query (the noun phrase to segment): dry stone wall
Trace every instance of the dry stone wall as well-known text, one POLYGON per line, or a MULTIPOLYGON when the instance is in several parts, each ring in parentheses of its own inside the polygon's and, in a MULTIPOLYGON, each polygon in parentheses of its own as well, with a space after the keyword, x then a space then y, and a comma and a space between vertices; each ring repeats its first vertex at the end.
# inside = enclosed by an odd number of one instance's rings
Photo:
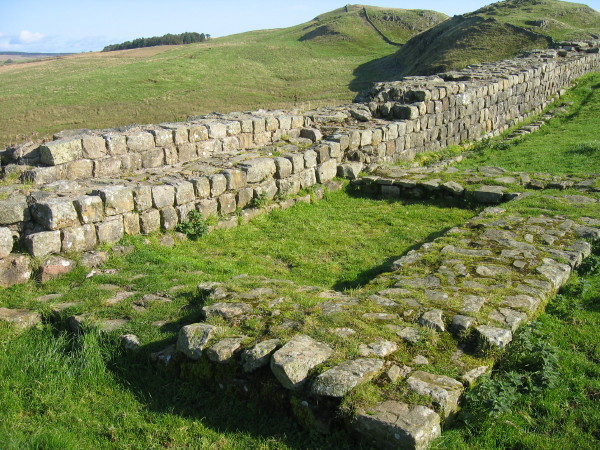
POLYGON ((416 153, 440 149, 445 146, 500 133, 531 114, 539 112, 574 79, 599 67, 598 46, 591 45, 586 51, 535 51, 521 58, 471 67, 464 70, 431 77, 410 77, 400 82, 380 83, 362 97, 363 103, 305 111, 263 111, 201 116, 185 122, 104 130, 76 130, 57 133, 51 142, 28 143, 0 151, 4 177, 19 176, 22 182, 0 188, 0 285, 5 286, 26 281, 31 276, 29 256, 13 252, 14 245, 35 257, 46 257, 53 254, 88 251, 98 244, 116 242, 126 234, 149 233, 160 229, 172 230, 194 209, 206 217, 219 215, 227 218, 224 227, 238 222, 237 214, 245 221, 258 213, 254 207, 258 200, 286 200, 318 183, 326 183, 337 175, 353 179, 365 168, 371 169, 373 165, 413 158, 416 153))

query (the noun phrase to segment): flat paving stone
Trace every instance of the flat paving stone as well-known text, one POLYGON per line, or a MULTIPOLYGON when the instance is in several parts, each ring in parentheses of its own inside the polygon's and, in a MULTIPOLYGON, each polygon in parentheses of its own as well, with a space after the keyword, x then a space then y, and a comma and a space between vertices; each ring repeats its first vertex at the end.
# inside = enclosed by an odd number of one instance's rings
POLYGON ((366 382, 375 376, 383 367, 384 361, 380 359, 366 358, 346 361, 324 372, 317 377, 313 383, 311 388, 311 392, 316 395, 341 398, 359 384, 366 382))

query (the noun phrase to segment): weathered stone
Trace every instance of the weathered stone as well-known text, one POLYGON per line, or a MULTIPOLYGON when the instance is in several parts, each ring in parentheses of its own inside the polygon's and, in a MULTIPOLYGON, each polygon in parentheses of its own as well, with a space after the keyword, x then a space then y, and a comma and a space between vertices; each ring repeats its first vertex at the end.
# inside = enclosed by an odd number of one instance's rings
POLYGON ((104 207, 102 199, 98 196, 84 196, 76 198, 73 202, 74 206, 79 216, 79 218, 82 224, 86 224, 99 222, 104 219, 104 207))
POLYGON ((476 267, 476 273, 483 277, 490 277, 494 278, 503 275, 507 275, 512 273, 512 270, 506 267, 500 266, 484 265, 480 265, 476 267))
POLYGON ((159 230, 161 225, 161 220, 159 211, 155 209, 151 209, 146 211, 145 211, 140 214, 140 229, 142 234, 148 234, 159 230))
POLYGON ((488 345, 494 346, 499 348, 503 348, 507 345, 512 341, 512 334, 510 330, 502 328, 488 326, 486 325, 481 325, 475 328, 484 343, 488 345))
POLYGON ((270 339, 261 342, 253 346, 253 347, 242 352, 241 358, 243 370, 246 372, 252 372, 262 367, 268 366, 271 356, 280 345, 280 341, 277 339, 270 339))
POLYGON ((359 345, 358 351, 361 356, 372 356, 385 357, 394 352, 399 348, 395 342, 380 339, 380 340, 374 342, 369 344, 363 344, 359 345))
POLYGON ((142 152, 153 149, 155 146, 154 138, 151 133, 139 131, 141 132, 135 132, 126 136, 126 144, 128 149, 133 152, 142 152))
POLYGON ((125 350, 132 351, 137 350, 140 346, 141 345, 139 339, 136 335, 130 334, 120 335, 119 337, 121 344, 125 350))
POLYGON ((81 138, 63 138, 44 144, 40 146, 40 161, 46 165, 53 166, 66 163, 83 157, 83 147, 81 138))
POLYGON ((40 232, 29 235, 24 238, 24 243, 27 250, 30 254, 36 257, 40 257, 55 253, 60 253, 61 249, 61 231, 49 231, 47 232, 40 232))
POLYGON ((134 201, 132 189, 120 186, 110 186, 98 190, 93 193, 94 195, 98 195, 104 203, 105 213, 108 216, 116 215, 131 211, 134 209, 134 201))
POLYGON ((508 296, 503 299, 501 304, 508 307, 521 310, 532 313, 536 310, 539 305, 540 301, 539 299, 526 295, 517 295, 513 296, 508 296))
POLYGON ((332 180, 337 174, 337 160, 332 159, 323 163, 317 167, 316 171, 317 181, 322 184, 326 183, 328 181, 332 180))
POLYGON ((556 262, 555 260, 548 258, 544 258, 542 264, 535 269, 537 273, 541 274, 551 282, 553 289, 557 290, 561 286, 566 283, 569 277, 571 272, 571 268, 569 265, 556 262))
POLYGON ((437 331, 441 332, 445 331, 445 326, 443 320, 443 311, 438 309, 435 309, 424 312, 419 319, 419 324, 423 326, 431 328, 437 331))
POLYGON ((72 201, 68 199, 56 198, 33 203, 31 207, 32 215, 35 221, 49 230, 57 230, 62 228, 80 225, 79 218, 72 201))
POLYGON ((479 378, 488 372, 490 366, 481 366, 476 368, 469 371, 461 376, 462 382, 467 386, 473 386, 479 378))
POLYGON ((13 248, 14 243, 13 242, 13 236, 10 228, 0 227, 0 259, 7 257, 11 252, 13 248))
POLYGON ((39 277, 41 282, 45 282, 51 279, 68 273, 72 271, 75 267, 75 263, 72 261, 62 257, 56 256, 51 256, 45 261, 41 265, 39 273, 39 277))
POLYGON ((225 169, 222 173, 226 179, 227 184, 226 187, 227 190, 234 190, 236 191, 246 186, 247 185, 247 181, 245 172, 235 169, 225 169))
POLYGON ((96 229, 98 241, 99 244, 108 243, 114 243, 120 240, 124 235, 124 231, 123 220, 122 216, 115 216, 115 220, 108 220, 101 223, 96 224, 96 229))
POLYGON ((234 337, 232 338, 226 338, 222 339, 218 342, 210 347, 206 349, 206 354, 210 360, 219 363, 228 363, 239 349, 242 343, 246 337, 234 337))
POLYGON ((91 250, 97 243, 96 229, 91 223, 80 227, 74 227, 62 229, 60 233, 61 235, 61 252, 81 252, 91 250))
POLYGON ((209 178, 211 186, 211 197, 217 197, 223 193, 227 190, 227 180, 224 175, 219 173, 220 174, 215 174, 210 176, 209 178))
POLYGON ((445 418, 455 414, 458 409, 458 403, 464 389, 463 384, 452 378, 441 375, 436 375, 421 371, 415 371, 407 380, 407 384, 411 390, 421 395, 425 395, 431 397, 434 403, 439 406, 443 417, 445 418))
POLYGON ((208 346, 208 343, 218 329, 210 324, 196 324, 186 325, 180 329, 176 346, 177 351, 181 352, 191 359, 196 360, 200 358, 204 349, 208 346))
POLYGON ((504 192, 506 188, 499 186, 482 186, 473 192, 473 196, 475 200, 481 203, 488 204, 492 204, 499 203, 503 200, 504 192))
POLYGON ((160 211, 161 225, 164 230, 174 230, 177 226, 179 222, 179 216, 176 209, 172 206, 168 206, 161 209, 160 211))
POLYGON ((94 268, 99 266, 105 263, 109 258, 108 252, 100 251, 96 251, 92 252, 87 252, 82 255, 80 261, 80 265, 87 268, 94 268))
POLYGON ((97 159, 102 157, 106 155, 107 151, 106 142, 104 138, 100 136, 88 135, 84 135, 82 139, 83 155, 84 158, 93 159, 97 159))
POLYGON ((453 253, 465 256, 484 257, 492 255, 492 251, 484 249, 480 250, 474 249, 466 249, 454 246, 455 245, 446 245, 441 251, 442 255, 443 254, 453 253))
POLYGON ((475 321, 473 317, 462 315, 454 315, 451 325, 451 329, 455 332, 459 333, 463 333, 467 331, 474 325, 475 321))
POLYGON ((399 380, 405 378, 412 372, 412 368, 408 366, 403 365, 399 366, 393 363, 385 373, 390 382, 394 383, 399 380))
POLYGON ((300 136, 303 138, 309 139, 313 141, 313 142, 317 142, 321 141, 323 137, 321 132, 317 129, 311 128, 303 128, 300 133, 300 136))
POLYGON ((0 200, 0 225, 9 225, 21 222, 29 221, 31 217, 28 205, 24 197, 21 199, 16 199, 0 200))
POLYGON ((284 179, 290 176, 293 171, 293 167, 292 162, 290 159, 282 157, 275 157, 274 160, 276 166, 276 170, 275 177, 279 179, 284 179))
POLYGON ((362 315, 363 318, 368 320, 383 321, 389 321, 398 320, 399 318, 398 314, 386 313, 366 313, 362 315))
POLYGON ((253 308, 249 305, 244 303, 224 302, 219 302, 203 307, 202 312, 205 318, 209 319, 213 317, 221 317, 227 320, 231 320, 244 315, 252 313, 253 308))
POLYGON ((0 260, 0 287, 9 287, 13 285, 25 283, 31 278, 30 259, 25 255, 12 254, 0 260))
POLYGON ((153 204, 152 197, 152 190, 150 186, 146 185, 139 185, 134 188, 133 189, 134 203, 135 211, 142 212, 152 208, 153 204))
POLYGON ((156 186, 152 186, 152 194, 153 204, 155 208, 160 209, 169 206, 173 206, 175 202, 175 188, 170 185, 158 185, 156 186))
POLYGON ((311 394, 332 397, 342 397, 359 384, 366 382, 375 376, 383 367, 384 362, 380 359, 364 358, 346 361, 324 372, 317 377, 313 383, 311 389, 311 394))
POLYGON ((318 342, 306 335, 296 335, 281 348, 274 353, 271 359, 271 369, 278 380, 286 389, 296 390, 302 387, 306 380, 309 371, 329 358, 333 351, 327 344, 318 342))
POLYGON ((460 196, 464 194, 465 188, 461 185, 459 183, 452 181, 450 181, 443 184, 442 183, 442 188, 450 193, 455 196, 460 196))
POLYGON ((271 158, 255 158, 243 162, 238 166, 246 173, 247 183, 255 183, 260 182, 272 176, 276 173, 276 168, 275 161, 271 158))
POLYGON ((520 326, 520 324, 527 320, 527 316, 525 313, 519 312, 509 308, 498 308, 500 309, 493 310, 488 316, 490 319, 510 327, 513 332, 520 326))
POLYGON ((378 448, 391 449, 403 448, 419 450, 425 450, 432 441, 441 435, 440 416, 428 407, 411 405, 392 400, 388 400, 365 410, 361 409, 357 411, 355 418, 352 423, 353 428, 363 436, 365 440, 378 448))
POLYGON ((360 162, 349 162, 342 164, 337 167, 337 175, 340 177, 352 180, 357 179, 364 167, 364 164, 360 162))
POLYGON ((33 311, 22 309, 16 309, 0 308, 0 322, 7 322, 20 329, 24 329, 33 327, 41 323, 41 317, 39 313, 33 311))

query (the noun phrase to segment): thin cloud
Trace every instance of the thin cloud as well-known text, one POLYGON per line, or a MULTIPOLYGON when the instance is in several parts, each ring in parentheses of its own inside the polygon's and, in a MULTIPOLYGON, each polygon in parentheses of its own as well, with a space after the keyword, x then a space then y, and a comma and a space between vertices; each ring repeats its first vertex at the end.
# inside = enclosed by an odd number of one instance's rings
POLYGON ((25 44, 29 44, 41 41, 41 40, 46 36, 41 33, 31 32, 26 30, 22 30, 19 34, 19 43, 25 44))

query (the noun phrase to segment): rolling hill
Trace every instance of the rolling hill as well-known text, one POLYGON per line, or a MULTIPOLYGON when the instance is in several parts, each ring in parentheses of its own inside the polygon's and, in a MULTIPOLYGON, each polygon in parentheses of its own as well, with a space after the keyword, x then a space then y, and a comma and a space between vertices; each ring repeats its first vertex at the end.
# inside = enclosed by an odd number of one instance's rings
MULTIPOLYGON (((585 5, 554 0, 508 0, 495 3, 468 14, 456 16, 427 30, 409 40, 393 57, 393 63, 396 67, 398 77, 409 75, 426 75, 452 69, 458 69, 470 64, 500 60, 512 57, 525 50, 536 48, 546 48, 559 41, 569 40, 574 41, 600 38, 600 13, 585 5)), ((387 61, 381 65, 390 65, 387 61)))
POLYGON ((179 46, 167 46, 100 53, 88 53, 69 56, 57 61, 46 61, 0 67, 0 148, 9 144, 71 128, 100 128, 130 124, 180 120, 196 114, 265 108, 313 107, 324 104, 337 104, 350 101, 358 90, 366 88, 370 83, 390 76, 385 66, 362 72, 358 78, 353 71, 367 62, 393 54, 401 43, 430 27, 446 19, 445 15, 431 11, 392 9, 350 5, 317 17, 313 20, 290 28, 256 31, 213 39, 209 42, 179 46))

